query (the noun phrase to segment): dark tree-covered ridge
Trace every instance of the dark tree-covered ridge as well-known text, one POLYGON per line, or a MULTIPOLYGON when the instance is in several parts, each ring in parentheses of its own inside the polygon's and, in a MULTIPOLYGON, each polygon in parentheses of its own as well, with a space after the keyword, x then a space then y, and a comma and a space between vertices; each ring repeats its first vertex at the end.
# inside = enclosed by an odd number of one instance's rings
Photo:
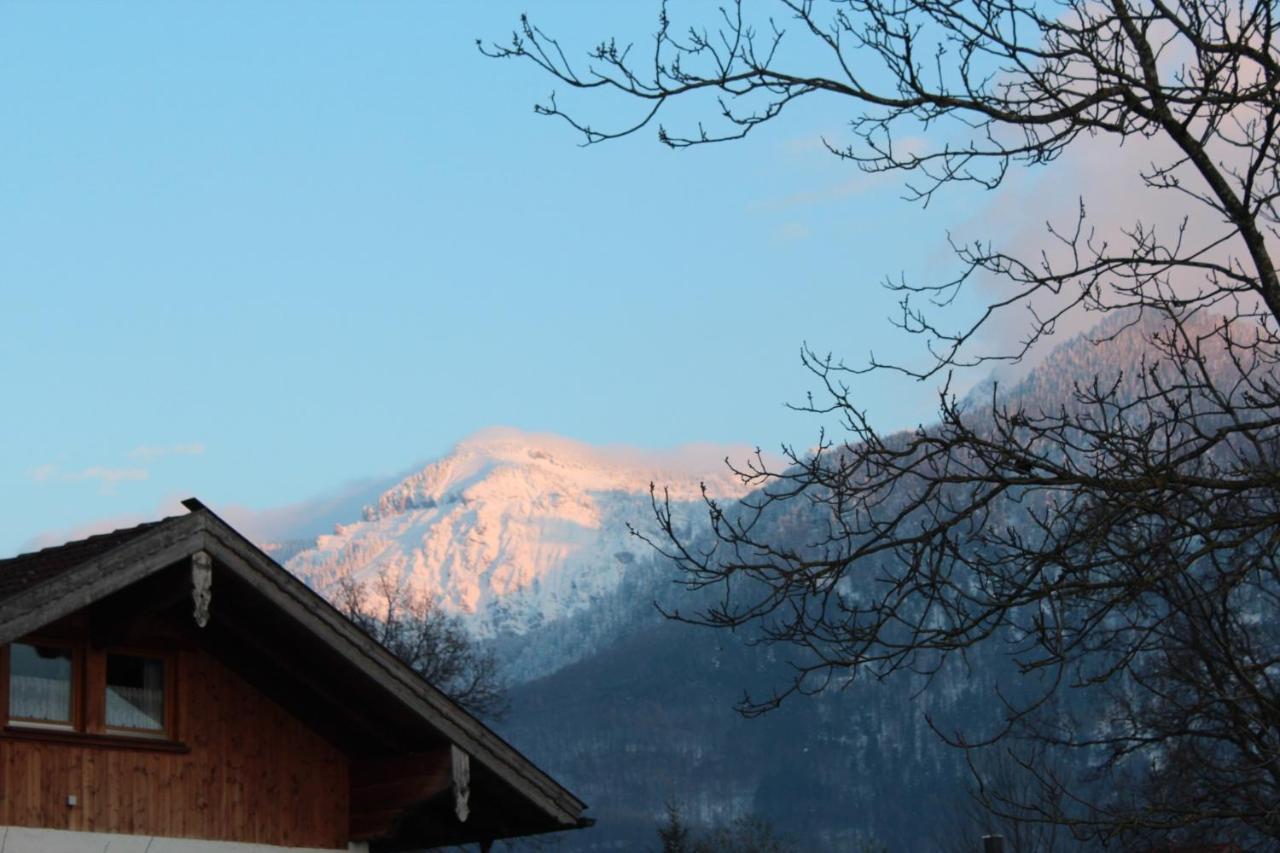
MULTIPOLYGON (((1013 819, 1066 825, 1080 840, 1230 838, 1262 848, 1280 838, 1280 609, 1280 400, 1276 371, 1280 286, 1273 260, 1280 184, 1280 57, 1273 2, 1210 0, 760 0, 713 9, 664 3, 648 40, 605 39, 583 58, 524 18, 509 43, 481 46, 489 55, 525 61, 585 96, 572 110, 553 97, 537 111, 566 121, 591 145, 657 124, 659 141, 676 148, 742 139, 764 124, 787 120, 792 101, 819 97, 848 122, 848 138, 828 141, 831 153, 868 172, 902 172, 911 198, 923 202, 956 183, 995 189, 1014 166, 1047 167, 1091 138, 1112 139, 1150 155, 1138 175, 1162 207, 1131 210, 1125 231, 1094 231, 1083 199, 1075 219, 1049 228, 1045 251, 1027 257, 988 243, 957 245, 958 275, 942 282, 889 281, 903 295, 897 324, 924 339, 924 366, 875 360, 859 365, 806 349, 803 360, 826 391, 798 408, 839 418, 846 433, 820 436, 815 450, 786 448, 786 467, 756 457, 739 466, 757 496, 740 507, 707 502, 715 540, 691 543, 679 535, 659 492, 654 506, 667 538, 657 543, 691 588, 718 593, 676 616, 793 649, 797 675, 775 693, 743 702, 747 714, 860 677, 931 671, 976 649, 999 649, 1038 689, 1032 699, 997 705, 1001 724, 981 737, 1018 757, 1034 784, 985 793, 987 806, 1013 819), (953 369, 1028 358, 1065 317, 1085 311, 1110 318, 1096 336, 1141 335, 1143 349, 1130 365, 1074 386, 1048 406, 993 390, 980 404, 962 405, 948 390, 953 369), (937 423, 905 434, 880 434, 856 397, 856 376, 872 369, 941 382, 937 423), (1000 284, 995 297, 975 317, 955 317, 955 295, 980 280, 1000 284), (1100 774, 1089 784, 1056 773, 1053 753, 1089 755, 1100 774), (979 348, 980 333, 998 323, 1023 329, 1016 345, 995 353, 979 348), (702 120, 680 129, 659 124, 669 100, 707 108, 702 120), (1071 723, 1056 708, 1075 691, 1098 710, 1092 723, 1071 723), (778 536, 770 518, 799 511, 809 520, 803 540, 778 536), (1157 214, 1182 207, 1206 226, 1156 229, 1157 214), (602 94, 618 94, 634 115, 585 118, 606 109, 602 94)), ((975 748, 973 733, 946 733, 959 746, 975 748)))

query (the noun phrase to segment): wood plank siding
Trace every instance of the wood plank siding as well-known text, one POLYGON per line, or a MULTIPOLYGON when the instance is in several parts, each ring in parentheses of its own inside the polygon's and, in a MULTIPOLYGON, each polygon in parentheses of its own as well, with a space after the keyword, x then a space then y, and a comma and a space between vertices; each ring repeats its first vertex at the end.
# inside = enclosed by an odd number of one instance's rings
POLYGON ((345 848, 348 840, 348 760, 344 753, 198 647, 175 651, 174 715, 176 745, 127 744, 85 735, 45 736, 14 731, 0 737, 0 825, 234 841, 300 847, 345 848))

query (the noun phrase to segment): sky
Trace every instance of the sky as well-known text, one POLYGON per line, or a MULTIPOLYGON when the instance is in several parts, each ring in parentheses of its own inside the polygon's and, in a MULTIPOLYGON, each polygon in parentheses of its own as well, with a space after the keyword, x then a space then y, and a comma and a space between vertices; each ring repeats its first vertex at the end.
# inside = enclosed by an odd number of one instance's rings
MULTIPOLYGON (((387 2, 53 3, 0 0, 0 381, 5 403, 0 429, 0 556, 16 553, 51 533, 171 512, 181 497, 262 511, 364 486, 438 457, 467 435, 495 425, 557 434, 592 443, 661 448, 690 443, 809 447, 820 423, 786 408, 816 386, 798 359, 803 344, 858 360, 917 352, 888 322, 897 299, 878 285, 886 275, 937 276, 950 272, 947 232, 1009 219, 1017 203, 955 191, 922 208, 903 202, 897 180, 863 175, 821 150, 821 137, 840 139, 849 105, 814 98, 742 143, 670 151, 651 132, 585 149, 569 127, 532 112, 555 86, 531 65, 484 58, 474 41, 506 41, 527 2, 387 2)), ((532 9, 534 20, 578 53, 612 33, 640 37, 652 29, 657 5, 542 2, 532 9)), ((928 420, 935 387, 884 374, 858 383, 857 399, 884 428, 928 420)), ((635 105, 591 97, 574 102, 597 124, 626 123, 635 105)), ((1034 193, 1032 177, 1007 192, 1034 193)))

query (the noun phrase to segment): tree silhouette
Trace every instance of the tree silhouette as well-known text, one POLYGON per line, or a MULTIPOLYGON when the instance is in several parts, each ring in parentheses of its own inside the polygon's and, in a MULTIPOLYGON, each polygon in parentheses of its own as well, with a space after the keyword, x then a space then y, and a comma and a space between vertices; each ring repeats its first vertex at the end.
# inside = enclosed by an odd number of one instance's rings
POLYGON ((1275 618, 1280 590, 1280 394, 1276 371, 1280 286, 1273 260, 1280 178, 1280 63, 1273 1, 1232 3, 1224 0, 778 0, 735 3, 679 26, 665 3, 648 42, 604 39, 581 61, 525 17, 509 43, 480 45, 491 56, 525 61, 590 99, 568 108, 553 96, 536 111, 565 121, 590 145, 656 126, 659 141, 675 149, 742 139, 764 124, 787 120, 792 101, 821 97, 849 119, 847 139, 824 142, 831 153, 868 173, 903 173, 909 199, 923 203, 957 183, 993 190, 1018 166, 1046 167, 1095 138, 1125 143, 1149 158, 1138 173, 1161 207, 1128 211, 1134 224, 1121 231, 1095 231, 1083 198, 1072 220, 1049 227, 1043 251, 1026 256, 990 243, 956 244, 959 272, 947 281, 888 281, 902 297, 898 326, 923 338, 924 364, 877 360, 857 365, 806 348, 802 360, 826 391, 797 408, 840 420, 843 436, 820 435, 814 449, 784 448, 787 465, 772 468, 761 453, 735 469, 757 491, 740 506, 707 501, 713 541, 690 540, 676 529, 662 493, 653 502, 665 538, 657 542, 691 589, 715 592, 676 617, 792 648, 796 676, 771 694, 744 700, 744 713, 761 713, 792 696, 841 686, 854 677, 931 673, 979 648, 1007 655, 1023 675, 1018 690, 1000 693, 995 731, 944 734, 956 746, 1034 744, 1039 760, 1021 759, 1037 797, 988 803, 1007 818, 1067 826, 1079 840, 1215 834, 1262 846, 1280 837, 1280 645, 1275 618), (1140 353, 1049 400, 998 386, 967 404, 950 391, 953 370, 1037 357, 1063 318, 1089 312, 1103 319, 1090 341, 1140 353), (853 394, 858 374, 887 370, 941 384, 937 423, 897 435, 877 432, 853 394), (979 282, 1001 288, 974 317, 955 318, 957 294, 979 282), (607 93, 639 109, 613 126, 582 118, 607 93), (706 109, 691 128, 661 125, 668 100, 706 109), (1055 769, 1069 755, 1085 756, 1097 772, 1091 785, 1072 781, 1055 769), (1015 344, 995 350, 979 333, 1014 324, 1023 331, 1015 344), (1171 230, 1152 224, 1167 208, 1189 211, 1171 230), (1061 711, 1068 695, 1094 717, 1075 721, 1061 711), (783 518, 798 519, 805 537, 780 534, 783 518))
POLYGON ((402 661, 472 714, 489 719, 500 719, 509 709, 505 686, 499 674, 495 656, 472 639, 459 618, 443 611, 432 597, 407 585, 394 573, 384 570, 369 580, 361 581, 348 572, 336 578, 330 597, 339 610, 402 661))

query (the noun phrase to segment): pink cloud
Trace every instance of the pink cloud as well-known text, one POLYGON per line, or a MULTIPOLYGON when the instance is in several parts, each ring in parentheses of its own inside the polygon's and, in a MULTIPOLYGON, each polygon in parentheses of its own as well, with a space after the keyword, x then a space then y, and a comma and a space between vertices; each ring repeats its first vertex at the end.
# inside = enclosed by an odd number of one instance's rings
MULTIPOLYGON (((955 243, 990 242, 993 249, 1012 255, 1037 268, 1043 257, 1064 269, 1070 260, 1069 248, 1049 232, 1050 224, 1059 234, 1073 232, 1082 200, 1086 215, 1084 230, 1094 241, 1122 251, 1132 243, 1125 233, 1140 223, 1146 229, 1154 228, 1161 242, 1173 246, 1182 228, 1183 255, 1221 239, 1228 231, 1213 211, 1177 192, 1152 189, 1143 183, 1140 173, 1155 164, 1175 162, 1179 155, 1170 145, 1159 140, 1130 139, 1124 146, 1109 138, 1080 139, 1059 160, 1047 167, 1012 172, 1005 186, 985 198, 970 217, 951 231, 955 243)), ((969 353, 993 354, 1011 351, 1026 335, 1033 320, 1029 308, 1045 316, 1079 294, 1068 289, 1059 295, 1038 294, 1032 301, 1006 309, 987 323, 969 353)), ((986 277, 966 284, 969 292, 952 307, 931 310, 943 329, 957 329, 987 304, 1012 294, 1012 283, 1000 278, 986 277)), ((1015 378, 1030 369, 1055 345, 1093 326, 1101 316, 1077 308, 1057 322, 1054 338, 1048 339, 1020 365, 997 368, 1005 378, 1015 378)), ((1184 274, 1170 282, 1177 291, 1190 294, 1203 280, 1196 276, 1184 274)), ((935 258, 944 275, 959 268, 942 247, 935 258)), ((1212 250, 1208 256, 1220 259, 1235 246, 1229 244, 1212 250)), ((989 369, 984 366, 966 378, 976 382, 989 369)))
POLYGON ((66 527, 46 531, 26 541, 20 548, 23 553, 54 546, 123 528, 131 527, 156 518, 130 513, 100 518, 66 527))
POLYGON ((93 466, 74 471, 65 471, 53 464, 45 464, 34 469, 29 473, 32 481, 39 483, 97 481, 100 493, 111 494, 120 482, 129 482, 144 481, 150 478, 149 470, 142 468, 118 468, 103 466, 93 466))

